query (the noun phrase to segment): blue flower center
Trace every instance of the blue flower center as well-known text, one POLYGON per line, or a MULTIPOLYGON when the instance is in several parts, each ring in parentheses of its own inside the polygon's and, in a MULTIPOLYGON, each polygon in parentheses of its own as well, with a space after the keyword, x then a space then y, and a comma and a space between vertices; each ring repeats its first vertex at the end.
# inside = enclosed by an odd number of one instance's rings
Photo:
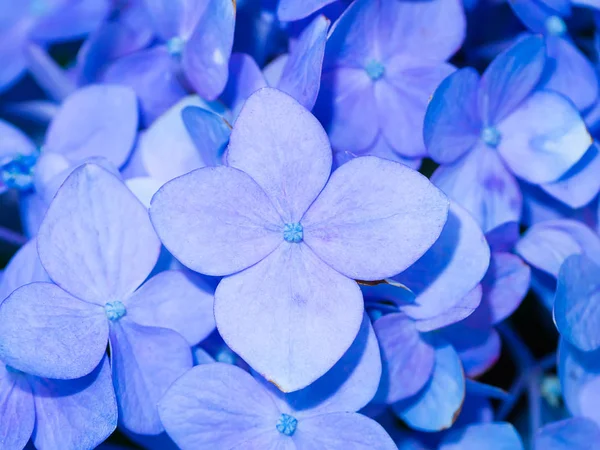
POLYGON ((111 302, 107 302, 105 305, 105 311, 107 318, 111 321, 116 321, 120 319, 126 315, 126 309, 124 304, 120 301, 115 301, 111 302))
POLYGON ((281 433, 287 436, 291 436, 295 433, 297 426, 298 420, 294 417, 288 414, 282 413, 276 425, 277 430, 281 433))
POLYGON ((29 155, 18 154, 0 162, 0 181, 9 188, 24 191, 32 189, 33 185, 33 178, 34 170, 38 157, 38 153, 33 153, 29 155))
POLYGON ((487 126, 483 129, 481 133, 481 138, 487 146, 495 148, 498 145, 501 139, 501 135, 499 131, 494 127, 487 126))
POLYGON ((385 69, 384 65, 380 62, 376 60, 370 60, 367 64, 365 68, 366 72, 373 81, 377 81, 383 77, 385 73, 385 69))
POLYGON ((554 15, 547 18, 545 22, 545 26, 548 34, 555 36, 562 36, 567 30, 566 24, 561 17, 554 15))
POLYGON ((168 40, 166 44, 167 45, 167 49, 170 55, 177 57, 180 56, 183 50, 184 46, 185 43, 183 39, 177 36, 175 36, 168 40))
POLYGON ((285 241, 292 243, 300 243, 303 239, 303 226, 299 223, 289 223, 284 225, 284 229, 283 233, 285 241))

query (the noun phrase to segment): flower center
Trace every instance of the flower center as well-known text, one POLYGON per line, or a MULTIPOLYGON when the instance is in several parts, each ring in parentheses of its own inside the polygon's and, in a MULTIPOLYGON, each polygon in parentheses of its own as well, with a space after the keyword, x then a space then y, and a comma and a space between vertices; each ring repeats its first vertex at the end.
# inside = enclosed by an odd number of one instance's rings
POLYGON ((283 233, 285 241, 292 243, 300 243, 303 239, 303 226, 299 223, 288 223, 284 225, 284 229, 283 233))
POLYGON ((481 133, 481 138, 484 142, 486 144, 490 147, 496 148, 499 143, 501 138, 500 132, 494 127, 490 127, 488 126, 483 129, 481 133))
POLYGON ((297 426, 298 420, 294 417, 288 414, 282 413, 276 425, 276 429, 281 433, 287 436, 291 436, 295 433, 297 426))
POLYGON ((370 60, 367 64, 365 68, 366 72, 373 81, 377 81, 383 77, 385 73, 385 69, 384 65, 380 62, 376 60, 370 60))
POLYGON ((112 302, 107 302, 105 305, 105 311, 107 318, 111 321, 116 321, 120 319, 126 315, 126 310, 125 306, 122 302, 118 301, 114 301, 112 302))
POLYGON ((183 39, 177 36, 175 36, 168 40, 166 44, 167 45, 167 49, 170 55, 176 57, 180 56, 183 50, 184 46, 185 43, 183 39))
POLYGON ((567 30, 566 24, 561 17, 554 15, 547 18, 545 22, 545 26, 547 31, 550 35, 557 36, 562 36, 567 30))
POLYGON ((38 158, 38 154, 34 152, 33 154, 27 155, 18 154, 5 161, 0 162, 0 181, 9 188, 16 189, 22 191, 30 190, 33 186, 33 178, 34 168, 38 158))

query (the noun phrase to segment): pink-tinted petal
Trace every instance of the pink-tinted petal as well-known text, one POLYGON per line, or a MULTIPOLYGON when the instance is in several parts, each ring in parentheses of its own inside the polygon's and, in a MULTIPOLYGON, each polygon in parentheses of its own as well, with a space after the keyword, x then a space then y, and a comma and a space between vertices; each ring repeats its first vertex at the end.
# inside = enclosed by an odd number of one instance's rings
POLYGON ((104 309, 95 305, 81 301, 51 283, 32 283, 17 289, 0 305, 0 359, 18 370, 41 377, 64 379, 77 378, 88 374, 98 365, 106 351, 108 332, 108 325, 104 309))
POLYGON ((63 184, 56 195, 40 228, 38 239, 38 250, 42 264, 54 282, 81 299, 102 305, 111 300, 121 300, 134 291, 150 273, 159 256, 160 243, 152 227, 147 210, 121 181, 101 167, 91 164, 85 164, 74 171, 63 184))
POLYGON ((132 320, 141 325, 167 328, 178 332, 192 345, 196 344, 205 339, 215 328, 213 313, 213 299, 214 289, 201 277, 193 273, 180 271, 166 271, 160 273, 149 280, 126 301, 127 313, 132 320))
POLYGON ((126 316, 118 322, 112 323, 110 331, 111 358, 115 389, 119 406, 119 421, 127 429, 135 433, 153 435, 159 434, 164 430, 158 415, 157 404, 172 383, 192 367, 192 354, 188 342, 176 332, 164 328, 148 327, 136 324, 126 316))
POLYGON ((217 289, 215 296, 215 316, 218 329, 226 343, 266 379, 273 382, 285 393, 302 389, 326 373, 346 352, 358 333, 363 316, 362 296, 356 283, 333 270, 324 263, 305 245, 284 242, 278 249, 259 263, 242 272, 223 279, 217 289))
POLYGON ((329 182, 302 220, 305 242, 330 266, 349 277, 364 280, 377 280, 394 275, 404 270, 420 258, 439 236, 447 219, 448 199, 423 176, 401 164, 374 157, 360 157, 347 163, 334 172, 329 182))
POLYGON ((193 270, 210 275, 225 275, 240 271, 259 261, 274 250, 283 240, 283 223, 265 192, 245 173, 230 167, 207 167, 175 179, 163 186, 153 198, 151 209, 152 221, 163 243, 176 258, 193 270))
POLYGON ((332 155, 327 135, 317 120, 303 107, 291 97, 275 89, 266 88, 258 91, 248 99, 237 120, 231 135, 228 151, 228 164, 249 174, 267 194, 286 223, 299 222, 303 215, 325 185, 331 171, 332 155))

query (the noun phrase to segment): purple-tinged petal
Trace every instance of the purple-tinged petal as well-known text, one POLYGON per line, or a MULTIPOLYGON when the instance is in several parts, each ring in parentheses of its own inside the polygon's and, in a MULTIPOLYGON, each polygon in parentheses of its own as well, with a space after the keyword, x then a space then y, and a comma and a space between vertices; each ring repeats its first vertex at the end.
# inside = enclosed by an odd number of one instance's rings
POLYGON ((283 241, 283 223, 265 192, 245 173, 233 168, 220 166, 200 169, 171 181, 161 188, 153 199, 150 212, 153 224, 163 243, 176 258, 193 270, 210 275, 226 275, 240 271, 256 263, 276 249, 283 241))
POLYGON ((206 109, 192 106, 188 106, 182 110, 181 114, 185 126, 205 166, 216 166, 221 164, 221 160, 229 141, 232 127, 222 116, 206 109))
MULTIPOLYGON (((417 329, 422 332, 426 332, 440 329, 453 324, 459 322, 468 317, 477 309, 481 302, 482 296, 482 289, 479 284, 461 299, 447 309, 435 316, 418 320, 416 324, 417 329)), ((409 309, 410 305, 400 308, 403 310, 409 309)))
POLYGON ((600 179, 597 175, 600 171, 600 154, 598 149, 598 145, 595 141, 580 160, 560 178, 554 182, 539 186, 547 193, 574 209, 583 207, 592 201, 600 191, 600 179))
POLYGON ((265 79, 259 67, 252 56, 241 53, 235 53, 231 55, 229 63, 229 78, 221 97, 223 101, 232 112, 232 117, 236 118, 241 110, 246 100, 256 91, 267 86, 265 79))
POLYGON ((479 450, 483 448, 490 450, 523 450, 524 447, 520 437, 513 425, 509 423, 486 423, 474 424, 453 431, 445 435, 438 450, 479 450))
POLYGON ((235 21, 235 0, 223 0, 219 1, 209 1, 197 23, 194 31, 185 45, 182 55, 182 66, 186 76, 192 86, 201 97, 210 100, 216 99, 225 88, 228 77, 228 66, 233 44, 235 21))
POLYGON ((55 285, 48 283, 32 283, 17 289, 0 305, 0 360, 23 372, 42 377, 62 379, 78 378, 88 374, 99 364, 106 351, 108 335, 108 325, 104 309, 73 297, 55 285))
POLYGON ((110 334, 111 358, 115 389, 119 408, 119 421, 127 429, 135 433, 153 435, 161 433, 164 429, 159 417, 156 405, 172 383, 193 366, 191 348, 182 336, 170 329, 141 326, 125 317, 118 322, 111 323, 110 334))
POLYGON ((172 385, 160 402, 158 407, 161 419, 169 435, 182 450, 191 450, 199 447, 212 448, 233 448, 244 445, 248 441, 270 433, 277 439, 276 425, 281 414, 269 395, 252 376, 239 368, 228 364, 217 363, 198 366, 189 371, 172 385))
POLYGON ((380 134, 373 145, 359 155, 355 155, 348 152, 334 152, 334 170, 335 170, 344 163, 358 156, 375 156, 393 161, 398 162, 414 170, 418 170, 421 166, 422 160, 421 158, 407 158, 401 155, 389 144, 384 136, 380 134))
MULTIPOLYGON (((515 44, 495 58, 486 70, 481 79, 479 95, 479 110, 486 125, 493 126, 511 114, 529 95, 538 83, 542 74, 546 60, 544 40, 541 36, 528 36, 515 44)), ((546 118, 547 114, 542 115, 546 118)))
POLYGON ((377 104, 380 124, 382 132, 386 139, 401 155, 412 158, 423 157, 427 154, 423 137, 423 125, 429 100, 441 82, 456 69, 452 65, 443 63, 424 65, 424 63, 417 67, 406 66, 401 56, 398 61, 391 60, 386 66, 386 72, 382 79, 374 84, 374 92, 377 104))
POLYGON ((286 224, 298 222, 323 188, 330 174, 332 161, 332 153, 326 133, 314 116, 291 97, 275 89, 265 88, 255 93, 248 99, 237 120, 231 135, 227 159, 230 166, 243 171, 252 177, 266 193, 286 224))
POLYGON ((520 236, 519 224, 513 221, 509 221, 496 227, 486 233, 486 237, 492 253, 501 252, 506 253, 512 251, 520 236))
POLYGON ((488 271, 482 282, 483 296, 491 324, 499 323, 511 315, 519 306, 527 293, 529 289, 531 277, 531 269, 518 256, 508 253, 493 253, 488 271))
POLYGON ((102 305, 109 301, 122 300, 136 289, 147 277, 156 263, 160 250, 160 242, 153 229, 146 209, 120 180, 98 165, 86 164, 72 172, 59 190, 49 208, 38 234, 38 251, 42 264, 54 282, 72 294, 86 301, 102 305))
POLYGON ((570 101, 561 95, 550 91, 538 91, 529 97, 511 114, 498 125, 497 129, 501 136, 497 150, 515 175, 531 183, 544 183, 556 181, 581 159, 592 143, 592 139, 587 130, 584 121, 570 101))
POLYGON ((20 287, 33 282, 37 282, 50 281, 48 276, 41 264, 37 251, 37 246, 34 238, 26 244, 15 254, 6 267, 0 280, 0 304, 10 294, 15 290, 20 287))
POLYGON ((214 289, 200 276, 196 274, 170 270, 160 273, 149 280, 125 302, 128 316, 135 322, 141 325, 166 328, 176 331, 184 337, 190 345, 194 345, 205 339, 215 328, 213 312, 213 301, 214 289))
POLYGON ((193 106, 204 107, 206 104, 196 96, 187 96, 182 99, 154 121, 150 127, 141 135, 137 149, 140 153, 144 168, 150 176, 164 183, 193 170, 207 165, 187 130, 182 117, 182 112, 186 107, 193 106))
POLYGON ((23 155, 29 155, 35 152, 36 148, 33 142, 21 131, 10 123, 0 119, 0 162, 2 162, 5 157, 11 157, 18 154, 23 155))
POLYGON ((594 67, 588 59, 577 47, 574 43, 567 39, 561 37, 549 36, 546 40, 549 62, 546 77, 541 87, 562 94, 570 99, 581 112, 592 106, 598 97, 599 81, 594 67), (575 84, 572 79, 578 80, 575 84))
POLYGON ((21 450, 25 447, 30 438, 34 428, 36 414, 30 386, 23 374, 18 374, 7 368, 4 364, 0 363, 0 447, 4 450, 21 450))
POLYGON ((438 167, 430 180, 453 200, 466 209, 476 219, 484 233, 508 221, 519 221, 521 212, 522 198, 519 187, 513 175, 509 172, 496 151, 483 145, 478 145, 466 155, 451 165, 438 167))
POLYGON ((305 241, 319 257, 336 270, 352 278, 363 280, 379 280, 400 273, 421 257, 439 237, 447 218, 448 210, 448 199, 421 174, 401 164, 374 157, 361 157, 346 163, 333 173, 329 182, 302 220, 305 241))
POLYGON ((363 69, 349 68, 341 68, 323 73, 321 85, 315 108, 315 112, 327 129, 333 148, 337 150, 357 153, 363 151, 373 144, 379 131, 379 116, 372 81, 363 69))
POLYGON ((277 9, 277 14, 280 21, 295 21, 309 16, 327 5, 330 4, 337 0, 304 0, 300 1, 296 0, 280 0, 277 9))
POLYGON ((330 21, 325 16, 320 15, 306 28, 300 36, 298 41, 289 54, 281 78, 276 87, 290 95, 308 110, 312 109, 316 101, 319 91, 325 46, 330 21))
POLYGON ((449 428, 457 418, 465 396, 465 379, 460 359, 450 344, 441 344, 436 347, 434 370, 426 386, 417 394, 411 398, 397 403, 392 406, 396 415, 408 424, 411 428, 422 431, 439 431, 449 428))
POLYGON ((600 268, 594 262, 582 255, 573 254, 566 259, 560 268, 554 304, 554 319, 560 335, 581 350, 586 351, 592 351, 600 348, 600 268))
POLYGON ((600 266, 600 238, 588 227, 577 221, 566 219, 558 220, 550 220, 533 225, 516 245, 516 251, 528 264, 549 274, 556 278, 559 272, 560 267, 566 258, 574 254, 584 254, 600 266))
POLYGON ((384 368, 382 378, 382 392, 378 393, 386 403, 393 403, 411 397, 420 391, 428 381, 433 371, 435 356, 435 350, 423 337, 417 329, 414 321, 402 313, 392 313, 382 317, 375 322, 374 326, 381 349, 384 368))
POLYGON ((479 76, 475 70, 470 68, 464 68, 450 75, 439 85, 427 107, 424 123, 423 137, 429 156, 440 164, 452 163, 469 150, 479 141, 481 124, 478 110, 477 99, 479 76))
POLYGON ((414 319, 425 319, 435 317, 447 311, 463 299, 469 292, 475 288, 484 276, 488 268, 490 260, 490 250, 482 231, 471 215, 455 203, 451 202, 447 221, 438 239, 423 256, 406 270, 392 279, 405 285, 413 291, 417 297, 415 305, 408 306, 402 310, 414 319))
POLYGON ((535 437, 535 450, 570 450, 574 449, 581 450, 594 450, 594 448, 600 440, 600 429, 597 424, 588 419, 577 417, 571 418, 551 423, 539 429, 535 437))
POLYGON ((150 124, 179 100, 187 94, 178 77, 178 68, 176 63, 163 45, 140 51, 119 59, 109 66, 103 77, 103 83, 119 84, 131 87, 137 95, 140 103, 142 116, 140 121, 146 126, 150 124))
POLYGON ((500 337, 496 330, 490 326, 486 326, 487 322, 479 325, 474 314, 464 321, 456 324, 448 328, 444 329, 444 336, 453 346, 460 358, 464 369, 466 373, 469 377, 476 377, 481 375, 491 368, 499 360, 501 349, 501 342, 500 337))
POLYGON ((598 426, 600 423, 600 411, 598 407, 598 400, 600 393, 600 351, 582 352, 562 338, 559 342, 559 351, 558 372, 561 383, 561 388, 566 405, 571 415, 592 419, 598 426))
POLYGON ((118 167, 122 166, 127 160, 132 149, 137 134, 138 118, 138 107, 134 91, 128 87, 107 85, 93 85, 81 89, 69 96, 65 101, 49 127, 43 151, 59 153, 74 163, 80 163, 90 157, 102 156, 118 167))
POLYGON ((337 449, 350 448, 354 450, 369 450, 373 449, 384 450, 397 450, 396 446, 382 426, 373 420, 360 414, 338 412, 301 418, 298 423, 298 433, 293 436, 295 448, 308 449, 337 449))
POLYGON ((116 429, 118 418, 117 407, 108 358, 104 357, 99 366, 90 374, 85 377, 74 380, 53 380, 35 377, 28 377, 34 397, 36 416, 36 424, 32 439, 36 447, 40 449, 59 449, 94 448, 99 445, 116 429))
POLYGON ((257 264, 239 273, 223 279, 217 289, 215 296, 215 314, 218 330, 227 344, 265 378, 275 384, 285 393, 302 389, 326 373, 345 354, 357 335, 363 318, 363 305, 360 290, 355 282, 341 275, 321 261, 306 245, 284 242, 279 248, 257 264))
POLYGON ((381 359, 379 347, 375 333, 367 315, 365 313, 361 328, 354 342, 339 361, 323 376, 307 387, 298 391, 288 394, 284 394, 271 384, 262 379, 281 410, 292 415, 305 417, 338 412, 354 412, 364 407, 374 396, 378 388, 381 375, 381 359))

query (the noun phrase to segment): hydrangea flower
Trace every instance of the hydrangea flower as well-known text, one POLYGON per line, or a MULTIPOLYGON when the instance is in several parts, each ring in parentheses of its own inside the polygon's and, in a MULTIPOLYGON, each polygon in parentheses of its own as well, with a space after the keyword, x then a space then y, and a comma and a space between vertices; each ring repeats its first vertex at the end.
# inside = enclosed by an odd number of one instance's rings
POLYGON ((480 424, 474 424, 460 429, 454 430, 446 435, 439 446, 439 450, 478 450, 484 448, 491 450, 523 450, 524 446, 519 435, 513 426, 508 423, 482 423, 480 424))
POLYGON ((502 53, 490 64, 481 78, 471 68, 462 69, 446 79, 437 90, 428 108, 424 128, 424 139, 431 157, 442 166, 433 174, 432 181, 451 197, 470 211, 486 232, 505 222, 520 221, 522 198, 515 176, 533 184, 542 184, 556 181, 581 159, 592 142, 584 123, 572 103, 559 94, 548 91, 533 91, 540 80, 546 60, 543 40, 537 36, 529 36, 502 53))
POLYGON ((136 433, 157 434, 163 430, 155 408, 156 403, 170 384, 192 366, 190 346, 205 338, 214 328, 211 293, 203 291, 181 272, 169 271, 158 274, 138 288, 155 266, 160 249, 160 243, 152 228, 146 209, 116 177, 99 166, 86 164, 73 172, 60 188, 47 213, 37 238, 39 256, 45 270, 55 283, 30 283, 16 290, 0 306, 0 359, 15 369, 40 377, 62 379, 78 378, 92 372, 104 357, 109 343, 113 377, 119 408, 120 422, 126 428, 136 433))
POLYGON ((392 159, 412 158, 417 159, 425 156, 426 152, 421 133, 428 101, 438 84, 455 69, 445 62, 461 46, 465 31, 465 19, 461 3, 454 0, 438 0, 423 2, 387 0, 376 1, 358 0, 351 5, 334 25, 326 47, 321 90, 315 111, 329 133, 334 150, 355 155, 369 154, 392 159))
POLYGON ((280 21, 293 21, 302 19, 318 11, 324 7, 340 0, 279 0, 277 8, 277 14, 280 21))
POLYGON ((358 159, 330 175, 332 159, 330 145, 324 130, 310 113, 289 96, 275 89, 264 88, 250 97, 236 121, 228 148, 228 167, 200 169, 167 183, 154 197, 150 211, 153 223, 163 243, 176 258, 193 270, 210 275, 225 275, 215 293, 215 316, 219 331, 227 344, 265 378, 276 383, 284 391, 294 391, 305 387, 329 370, 348 348, 356 336, 363 314, 362 295, 354 279, 375 280, 391 276, 407 268, 427 250, 438 237, 446 220, 448 200, 421 175, 399 164, 372 157, 358 159))
MULTIPOLYGON (((558 92, 571 99, 579 110, 584 111, 593 105, 599 94, 598 78, 592 64, 574 43, 568 34, 568 27, 564 20, 572 14, 571 0, 546 1, 542 0, 512 0, 508 3, 522 23, 532 32, 544 35, 549 63, 546 67, 541 84, 542 88, 558 92), (573 82, 576 73, 577 83, 573 82)), ((589 1, 573 1, 587 7, 592 3, 596 3, 596 8, 600 5, 593 0, 589 1)))
POLYGON ((327 374, 305 389, 289 394, 284 394, 260 377, 254 378, 239 367, 218 363, 206 364, 194 368, 174 383, 159 404, 160 416, 169 434, 182 450, 204 447, 284 448, 307 449, 319 448, 338 449, 396 449, 394 443, 378 423, 355 412, 367 404, 376 391, 381 371, 377 341, 366 315, 355 341, 343 357, 327 374))
POLYGON ((109 67, 103 77, 104 82, 124 84, 130 86, 136 91, 142 106, 144 123, 149 124, 178 100, 185 95, 187 85, 204 99, 213 100, 217 98, 224 88, 228 77, 228 62, 232 50, 235 21, 235 1, 226 1, 206 0, 191 2, 180 0, 154 0, 145 2, 158 35, 165 44, 134 53, 118 60, 109 67), (179 72, 183 73, 185 80, 180 79, 179 72))

